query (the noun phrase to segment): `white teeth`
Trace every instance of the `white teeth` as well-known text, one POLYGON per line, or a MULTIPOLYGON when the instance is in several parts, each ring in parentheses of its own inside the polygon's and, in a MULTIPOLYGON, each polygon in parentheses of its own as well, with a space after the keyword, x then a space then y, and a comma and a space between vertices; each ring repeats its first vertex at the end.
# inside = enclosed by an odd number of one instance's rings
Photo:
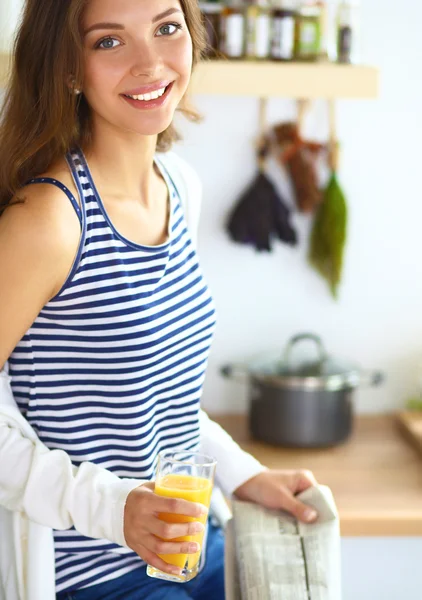
POLYGON ((167 88, 163 88, 143 95, 136 95, 130 96, 132 95, 127 95, 127 96, 136 100, 146 101, 150 101, 152 99, 156 99, 162 96, 167 88))

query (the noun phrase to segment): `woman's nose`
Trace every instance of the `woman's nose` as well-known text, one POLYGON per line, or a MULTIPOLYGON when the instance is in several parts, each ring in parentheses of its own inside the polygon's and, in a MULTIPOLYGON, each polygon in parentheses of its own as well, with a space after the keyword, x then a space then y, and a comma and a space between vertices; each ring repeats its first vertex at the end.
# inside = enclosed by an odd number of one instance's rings
POLYGON ((132 58, 130 71, 133 76, 153 76, 162 63, 162 59, 156 51, 147 44, 144 44, 138 47, 134 52, 132 58))

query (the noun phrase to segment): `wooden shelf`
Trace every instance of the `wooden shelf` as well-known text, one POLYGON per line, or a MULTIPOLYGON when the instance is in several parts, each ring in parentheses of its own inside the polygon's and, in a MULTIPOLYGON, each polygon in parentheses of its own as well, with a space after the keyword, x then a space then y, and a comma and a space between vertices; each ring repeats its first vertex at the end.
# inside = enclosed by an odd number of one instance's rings
POLYGON ((331 63, 280 63, 268 61, 253 62, 249 61, 208 60, 198 64, 192 77, 191 90, 192 94, 210 94, 263 97, 318 98, 377 98, 379 89, 379 71, 376 67, 335 64, 331 63))
MULTIPOLYGON (((321 98, 374 98, 378 97, 379 73, 376 67, 333 64, 287 63, 279 63, 268 61, 257 62, 241 61, 216 60, 201 62, 196 68, 192 78, 191 89, 192 94, 203 94, 262 97, 321 98)), ((0 53, 0 87, 6 84, 10 55, 0 53)))

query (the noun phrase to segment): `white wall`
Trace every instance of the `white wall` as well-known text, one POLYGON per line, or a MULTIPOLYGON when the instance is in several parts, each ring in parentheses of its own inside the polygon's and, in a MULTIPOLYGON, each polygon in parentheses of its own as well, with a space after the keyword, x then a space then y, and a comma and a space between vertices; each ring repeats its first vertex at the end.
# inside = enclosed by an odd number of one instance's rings
MULTIPOLYGON (((204 125, 182 124, 186 139, 179 152, 197 168, 204 182, 205 194, 200 233, 200 253, 204 270, 216 300, 219 320, 204 392, 204 406, 211 411, 244 411, 246 407, 246 385, 230 383, 219 375, 219 366, 228 361, 242 360, 263 351, 281 349, 290 335, 303 330, 316 331, 323 337, 330 352, 361 363, 365 367, 383 368, 389 377, 381 389, 360 391, 355 395, 358 412, 390 411, 401 407, 408 395, 416 391, 416 367, 422 363, 422 264, 421 240, 422 206, 420 183, 420 137, 422 130, 422 83, 419 75, 422 46, 419 23, 422 18, 422 6, 410 0, 398 3, 367 0, 362 8, 362 44, 364 61, 381 68, 381 94, 378 100, 339 101, 338 106, 339 137, 343 144, 340 176, 349 201, 349 231, 343 283, 338 303, 331 299, 324 284, 305 262, 310 219, 297 216, 295 222, 301 237, 300 249, 292 249, 280 244, 272 255, 259 254, 249 247, 232 244, 224 230, 225 221, 238 195, 254 174, 253 139, 257 131, 258 103, 252 98, 198 97, 195 103, 206 117, 204 125)), ((319 102, 307 118, 306 128, 309 136, 318 137, 326 132, 324 104, 319 102)), ((293 102, 272 98, 269 108, 269 122, 277 122, 295 114, 293 102)))

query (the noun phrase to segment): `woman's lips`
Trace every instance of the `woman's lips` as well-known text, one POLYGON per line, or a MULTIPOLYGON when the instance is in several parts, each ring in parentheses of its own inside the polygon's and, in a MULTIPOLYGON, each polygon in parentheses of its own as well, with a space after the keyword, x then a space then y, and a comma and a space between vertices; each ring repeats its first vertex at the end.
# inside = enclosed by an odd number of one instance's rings
POLYGON ((135 89, 123 92, 124 95, 131 96, 142 95, 148 93, 152 93, 153 91, 157 91, 167 87, 173 81, 168 79, 164 80, 157 81, 152 84, 148 84, 135 89))
POLYGON ((149 110, 163 106, 167 99, 171 91, 174 81, 167 86, 167 87, 163 95, 156 99, 152 99, 148 101, 142 100, 136 100, 122 94, 121 95, 122 98, 133 107, 139 110, 149 110))

